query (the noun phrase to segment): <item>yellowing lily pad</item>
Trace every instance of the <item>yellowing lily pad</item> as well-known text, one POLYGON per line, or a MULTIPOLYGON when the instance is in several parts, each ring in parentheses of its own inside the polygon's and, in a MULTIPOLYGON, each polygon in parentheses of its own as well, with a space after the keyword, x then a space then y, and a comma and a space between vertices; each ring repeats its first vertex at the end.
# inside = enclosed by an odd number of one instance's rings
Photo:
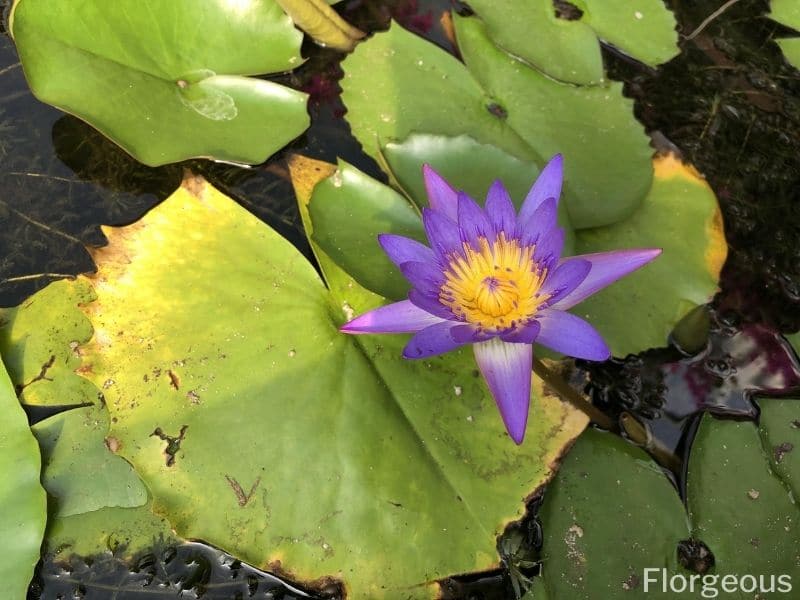
POLYGON ((303 93, 249 75, 287 71, 299 65, 301 36, 275 0, 238 0, 234 2, 194 2, 190 0, 93 0, 67 5, 57 0, 15 0, 9 23, 27 79, 34 94, 41 100, 86 120, 140 161, 151 166, 197 157, 258 164, 304 131, 309 122, 303 93))
POLYGON ((535 394, 526 442, 518 447, 510 440, 468 351, 418 363, 401 359, 402 338, 351 338, 336 331, 349 311, 363 311, 378 300, 348 279, 329 293, 311 265, 284 239, 201 179, 190 178, 173 196, 130 227, 105 230, 111 243, 94 254, 100 271, 91 280, 97 299, 81 307, 95 328, 91 343, 81 346, 82 373, 102 389, 112 420, 109 436, 118 441, 117 453, 131 462, 152 493, 155 511, 167 517, 179 535, 208 541, 251 563, 283 571, 305 582, 328 576, 343 580, 352 597, 431 597, 435 578, 498 565, 495 536, 524 510, 524 498, 550 477, 561 452, 587 424, 584 415, 544 393, 535 394))
POLYGON ((629 218, 615 225, 576 232, 576 254, 592 253, 622 248, 659 247, 664 251, 655 261, 596 294, 575 307, 572 311, 589 320, 602 334, 617 357, 649 348, 663 346, 676 323, 694 306, 708 302, 716 291, 720 272, 727 254, 721 215, 714 192, 696 171, 670 155, 654 159, 655 175, 651 189, 639 209, 629 218))

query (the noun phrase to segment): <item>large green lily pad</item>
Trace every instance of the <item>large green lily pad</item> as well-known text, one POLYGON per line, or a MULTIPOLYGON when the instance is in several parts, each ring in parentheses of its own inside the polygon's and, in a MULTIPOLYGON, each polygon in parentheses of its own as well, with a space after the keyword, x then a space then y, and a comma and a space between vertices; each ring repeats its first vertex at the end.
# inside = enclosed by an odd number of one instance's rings
POLYGON ((660 0, 650 0, 633 4, 626 0, 579 0, 572 3, 583 12, 578 19, 567 19, 558 17, 552 0, 533 0, 523 3, 507 1, 472 0, 468 3, 486 23, 488 32, 497 45, 512 55, 519 57, 555 79, 580 84, 598 84, 604 81, 602 58, 598 38, 610 43, 629 55, 651 66, 667 61, 678 52, 674 17, 660 0))
POLYGON ((248 163, 260 163, 307 128, 309 122, 303 93, 249 75, 287 71, 299 65, 301 36, 275 0, 239 0, 235 2, 211 2, 140 0, 91 1, 67 5, 57 0, 16 0, 11 13, 10 27, 32 92, 41 100, 84 119, 145 164, 156 165, 197 157, 248 163))
POLYGON ((649 142, 633 116, 631 102, 623 97, 620 84, 586 88, 556 82, 497 48, 490 40, 480 19, 455 17, 459 45, 465 64, 446 52, 395 25, 358 46, 344 62, 343 96, 352 130, 369 154, 377 158, 386 143, 404 141, 412 132, 451 136, 468 135, 481 144, 490 144, 522 160, 541 165, 557 152, 565 154, 566 188, 565 200, 572 224, 579 229, 613 223, 633 213, 648 190, 652 175, 649 142))
MULTIPOLYGON (((769 15, 772 19, 799 32, 800 32, 800 6, 793 0, 771 0, 771 11, 769 15)), ((800 38, 795 37, 776 40, 778 44, 781 48, 788 61, 798 68, 800 68, 800 38)))
POLYGON ((350 313, 374 306, 375 298, 349 280, 329 294, 312 267, 288 242, 201 180, 192 180, 134 226, 106 230, 111 244, 94 255, 100 270, 91 280, 98 299, 82 307, 95 329, 91 343, 81 346, 82 373, 102 389, 112 418, 110 434, 119 444, 118 453, 132 463, 151 491, 157 512, 166 516, 180 536, 203 539, 252 563, 285 572, 303 582, 327 576, 341 578, 354 597, 430 597, 436 577, 496 566, 495 536, 524 510, 524 498, 550 477, 561 451, 587 423, 584 416, 544 393, 535 394, 527 440, 519 448, 508 439, 496 409, 467 351, 420 363, 400 359, 401 338, 351 338, 336 331, 350 313), (249 256, 232 270, 232 258, 249 256))
POLYGON ((3 583, 4 592, 11 598, 24 598, 35 566, 39 559, 39 552, 46 521, 46 494, 39 482, 40 464, 39 449, 28 425, 27 417, 19 405, 13 385, 4 367, 0 362, 0 538, 3 542, 4 558, 0 566, 0 579, 3 583))
POLYGON ((62 517, 90 512, 106 507, 136 507, 146 504, 147 491, 129 464, 110 450, 117 449, 118 441, 108 436, 109 417, 100 388, 74 372, 81 364, 79 345, 91 339, 92 325, 75 305, 93 301, 92 287, 84 281, 61 280, 52 284, 17 307, 0 311, 0 354, 8 365, 12 380, 20 391, 19 400, 25 405, 33 407, 70 408, 36 423, 32 429, 42 452, 42 483, 53 501, 49 509, 50 515, 62 517))
MULTIPOLYGON (((690 453, 687 489, 688 517, 674 488, 654 461, 640 450, 607 433, 590 430, 583 434, 564 460, 556 478, 546 492, 541 514, 544 536, 542 578, 535 581, 531 596, 551 600, 604 597, 610 600, 649 596, 682 598, 689 592, 661 594, 664 568, 668 577, 700 577, 677 564, 677 542, 690 538, 704 542, 716 558, 708 575, 719 576, 714 585, 720 590, 720 578, 726 575, 763 577, 769 587, 770 576, 790 575, 795 581, 800 574, 800 534, 800 511, 786 487, 791 478, 774 469, 774 451, 769 440, 797 441, 798 433, 789 431, 788 415, 797 415, 798 400, 762 399, 762 417, 760 429, 755 423, 718 420, 705 414, 690 453), (645 589, 645 568, 651 568, 649 586, 645 589)), ((753 598, 752 592, 726 595, 726 597, 753 598)), ((695 593, 699 595, 701 583, 695 581, 695 593)))

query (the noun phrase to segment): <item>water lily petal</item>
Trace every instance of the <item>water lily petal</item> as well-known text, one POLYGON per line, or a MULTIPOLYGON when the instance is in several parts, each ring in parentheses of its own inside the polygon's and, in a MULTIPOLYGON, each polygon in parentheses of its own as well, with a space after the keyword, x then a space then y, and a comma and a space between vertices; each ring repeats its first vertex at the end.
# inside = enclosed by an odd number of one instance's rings
POLYGON ((416 289, 409 290, 408 299, 417 307, 443 319, 455 320, 455 317, 450 309, 441 304, 438 298, 438 292, 435 294, 425 294, 416 289))
POLYGON ((555 227, 549 232, 540 238, 535 247, 534 254, 534 261, 540 265, 550 269, 559 262, 565 241, 565 232, 563 228, 559 227, 555 227))
POLYGON ((526 220, 518 220, 518 233, 523 244, 530 245, 537 244, 545 237, 557 227, 557 201, 551 197, 542 202, 538 209, 526 220))
POLYGON ((565 310, 577 304, 586 298, 620 278, 645 265, 661 254, 661 249, 629 249, 592 254, 588 254, 575 257, 590 262, 591 268, 585 279, 570 293, 562 297, 556 302, 550 304, 551 307, 565 310))
POLYGON ((439 291, 444 281, 444 277, 441 270, 435 264, 411 261, 400 264, 400 269, 402 273, 411 283, 416 289, 429 296, 438 296, 439 291))
POLYGON ((435 255, 431 249, 418 241, 402 236, 393 234, 379 234, 378 239, 381 246, 392 262, 398 266, 406 262, 426 262, 433 263, 435 260, 435 255))
POLYGON ((500 180, 495 180, 488 190, 485 205, 485 211, 489 219, 493 224, 496 235, 504 231, 506 235, 506 239, 516 236, 516 213, 510 195, 500 180))
POLYGON ((542 309, 537 316, 541 329, 537 338, 536 342, 556 351, 569 356, 590 360, 599 361, 607 360, 611 355, 610 350, 601 336, 588 322, 570 313, 554 309, 542 309))
POLYGON ((416 306, 407 299, 372 310, 350 321, 341 327, 340 331, 350 334, 383 333, 414 333, 443 320, 416 306))
POLYGON ((557 266, 549 275, 545 280, 540 291, 540 295, 549 297, 546 299, 547 306, 551 306, 559 300, 572 292, 587 276, 591 268, 591 264, 588 260, 584 260, 579 258, 570 258, 557 266))
MULTIPOLYGON (((427 327, 417 332, 411 339, 405 347, 403 351, 403 357, 409 359, 418 359, 425 358, 447 352, 465 344, 470 342, 457 340, 453 337, 451 330, 456 327, 462 327, 462 324, 445 321, 427 327)), ((462 340, 464 336, 459 336, 462 340)))
POLYGON ((441 212, 429 209, 423 209, 422 214, 424 227, 429 241, 432 248, 442 260, 446 260, 449 255, 462 250, 462 246, 461 235, 457 223, 441 212))
POLYGON ((466 242, 470 243, 475 249, 479 248, 479 238, 483 237, 492 242, 494 241, 494 228, 484 211, 479 207, 477 203, 464 192, 458 192, 458 226, 461 232, 461 239, 466 242))
POLYGON ((523 223, 527 221, 545 200, 551 198, 555 199, 557 204, 560 197, 563 177, 563 160, 562 155, 556 154, 548 163, 541 172, 526 197, 519 213, 518 222, 523 223))
POLYGON ((532 344, 536 339, 540 330, 540 325, 537 321, 533 321, 508 333, 505 333, 500 336, 503 341, 511 343, 523 343, 532 344))
POLYGON ((500 412, 507 431, 516 444, 521 444, 524 437, 530 401, 531 387, 532 346, 528 344, 507 343, 497 337, 487 341, 473 345, 476 362, 485 379, 500 412))
POLYGON ((441 212, 453 221, 457 221, 457 194, 450 184, 429 165, 425 164, 423 167, 423 175, 430 208, 441 212))

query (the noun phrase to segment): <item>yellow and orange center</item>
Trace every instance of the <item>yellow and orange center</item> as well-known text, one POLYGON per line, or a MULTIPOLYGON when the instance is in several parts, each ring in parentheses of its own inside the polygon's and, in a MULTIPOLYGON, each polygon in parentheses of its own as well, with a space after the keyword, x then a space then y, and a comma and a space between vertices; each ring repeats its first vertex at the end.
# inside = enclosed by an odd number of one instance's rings
POLYGON ((479 238, 478 250, 466 242, 463 247, 463 255, 454 254, 445 272, 445 282, 440 289, 439 300, 457 316, 484 329, 501 331, 523 324, 536 314, 538 308, 548 297, 537 295, 547 274, 545 269, 540 270, 533 259, 534 246, 521 246, 516 239, 509 240, 501 233, 493 243, 485 238, 479 238))

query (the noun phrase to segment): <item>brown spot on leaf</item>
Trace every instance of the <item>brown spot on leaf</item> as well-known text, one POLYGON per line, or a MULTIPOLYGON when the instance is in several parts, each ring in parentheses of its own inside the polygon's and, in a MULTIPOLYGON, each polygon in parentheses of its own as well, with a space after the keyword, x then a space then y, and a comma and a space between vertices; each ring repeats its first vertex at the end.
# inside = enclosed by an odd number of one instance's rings
POLYGON ((774 447, 773 452, 776 463, 781 463, 786 454, 790 452, 794 449, 794 445, 788 442, 784 442, 774 447))
POLYGON ((251 487, 249 493, 245 493, 238 481, 226 474, 225 478, 235 494, 240 507, 245 507, 252 497, 258 486, 262 478, 258 477, 251 487))
POLYGON ((155 436, 168 443, 164 450, 166 466, 170 467, 174 465, 176 455, 180 448, 181 442, 184 440, 188 425, 183 425, 177 437, 170 436, 164 433, 159 426, 150 436, 155 436))
POLYGON ((170 369, 168 372, 171 387, 172 387, 176 390, 180 390, 180 383, 181 381, 179 375, 174 371, 170 369))

